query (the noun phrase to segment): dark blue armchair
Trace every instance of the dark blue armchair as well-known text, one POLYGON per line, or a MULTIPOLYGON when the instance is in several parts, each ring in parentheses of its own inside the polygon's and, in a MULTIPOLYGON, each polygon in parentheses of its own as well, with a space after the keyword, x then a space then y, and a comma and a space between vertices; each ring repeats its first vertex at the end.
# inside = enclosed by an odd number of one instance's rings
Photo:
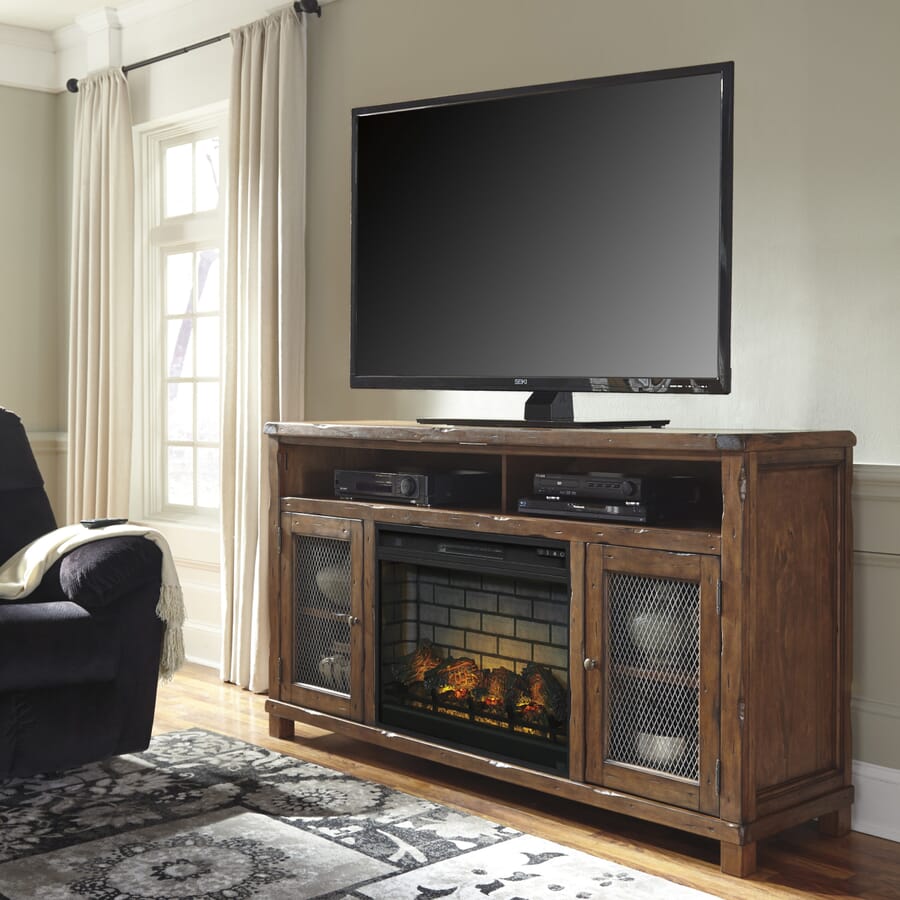
MULTIPOLYGON (((149 743, 155 708, 163 625, 155 613, 160 591, 161 552, 155 544, 140 537, 115 536, 80 546, 57 561, 45 574, 37 590, 20 600, 0 600, 0 780, 69 768, 106 757, 145 749, 149 743)), ((32 541, 57 527, 34 456, 19 417, 0 407, 0 565, 32 541)))

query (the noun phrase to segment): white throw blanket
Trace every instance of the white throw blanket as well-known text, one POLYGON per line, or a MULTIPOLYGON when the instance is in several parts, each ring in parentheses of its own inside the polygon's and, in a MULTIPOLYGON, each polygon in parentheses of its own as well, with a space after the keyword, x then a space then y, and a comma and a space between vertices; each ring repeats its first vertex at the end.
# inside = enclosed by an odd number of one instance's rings
POLYGON ((112 525, 102 528, 90 529, 78 524, 60 528, 41 537, 25 547, 0 567, 0 599, 16 600, 25 597, 36 589, 45 573, 60 557, 79 546, 97 540, 119 536, 140 536, 155 543, 162 551, 161 588, 156 613, 165 625, 159 673, 167 681, 184 662, 184 651, 182 630, 184 619, 184 608, 182 592, 170 549, 164 536, 155 529, 129 524, 112 525))

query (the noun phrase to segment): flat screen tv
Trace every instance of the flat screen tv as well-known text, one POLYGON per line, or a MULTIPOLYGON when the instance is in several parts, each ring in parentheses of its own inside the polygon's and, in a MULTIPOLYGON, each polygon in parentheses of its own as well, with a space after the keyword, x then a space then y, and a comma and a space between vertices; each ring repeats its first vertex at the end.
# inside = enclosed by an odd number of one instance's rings
POLYGON ((526 419, 573 425, 571 392, 656 392, 718 394, 730 392, 730 358, 733 63, 728 62, 366 107, 353 109, 351 387, 531 391, 526 419))

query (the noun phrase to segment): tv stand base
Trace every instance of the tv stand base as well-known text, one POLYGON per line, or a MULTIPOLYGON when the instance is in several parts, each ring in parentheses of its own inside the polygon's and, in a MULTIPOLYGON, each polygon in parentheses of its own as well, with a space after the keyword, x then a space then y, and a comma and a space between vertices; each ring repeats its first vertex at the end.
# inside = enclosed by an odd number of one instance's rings
POLYGON ((566 428, 609 429, 646 427, 657 428, 667 425, 670 420, 620 420, 585 422, 575 421, 573 410, 573 397, 571 391, 534 391, 525 402, 524 420, 495 420, 418 418, 417 423, 475 427, 566 428))

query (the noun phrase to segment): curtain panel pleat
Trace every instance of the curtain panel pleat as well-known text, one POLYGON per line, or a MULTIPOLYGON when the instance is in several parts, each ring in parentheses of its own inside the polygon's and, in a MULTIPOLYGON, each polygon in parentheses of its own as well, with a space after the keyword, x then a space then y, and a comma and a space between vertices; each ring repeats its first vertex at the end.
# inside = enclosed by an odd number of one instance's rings
POLYGON ((270 528, 268 450, 263 431, 265 421, 303 418, 303 366, 305 331, 305 267, 306 26, 290 8, 231 32, 233 44, 225 290, 225 357, 223 395, 222 503, 223 679, 257 692, 268 688, 269 634, 267 595, 270 528))
POLYGON ((68 522, 98 516, 128 515, 131 464, 134 312, 133 264, 134 173, 131 112, 126 78, 117 68, 80 80, 75 112, 69 353, 67 489, 66 511, 68 522))

